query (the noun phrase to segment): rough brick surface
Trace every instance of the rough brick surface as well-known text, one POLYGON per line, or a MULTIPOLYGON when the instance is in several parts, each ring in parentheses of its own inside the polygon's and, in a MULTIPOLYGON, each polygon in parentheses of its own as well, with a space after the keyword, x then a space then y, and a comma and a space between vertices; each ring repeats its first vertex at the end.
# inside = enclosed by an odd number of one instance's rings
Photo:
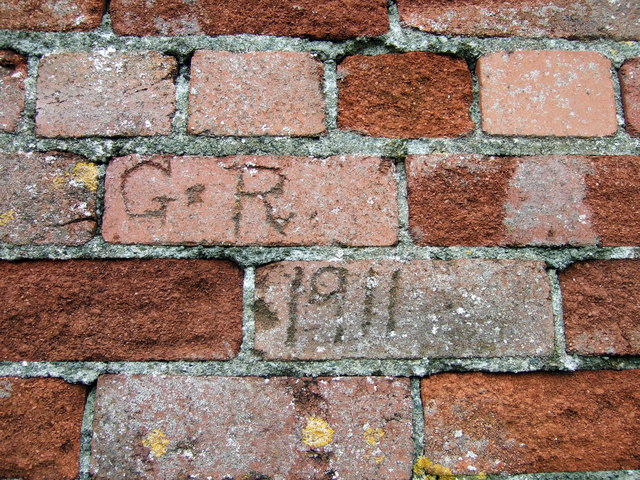
POLYGON ((107 170, 103 236, 108 242, 162 244, 311 245, 343 244, 348 245, 391 245, 397 241, 398 227, 394 166, 391 161, 374 157, 333 157, 326 159, 287 157, 207 157, 129 156, 113 160, 107 170))
POLYGON ((253 34, 306 37, 316 39, 341 40, 361 36, 379 36, 389 31, 385 0, 324 0, 320 2, 309 0, 279 0, 275 2, 268 0, 163 0, 151 2, 141 2, 137 0, 113 0, 110 5, 114 31, 119 34, 130 35, 188 35, 199 34, 216 35, 253 34))
POLYGON ((567 347, 569 353, 588 355, 640 355, 640 278, 640 260, 608 260, 576 263, 560 274, 560 282, 562 291, 564 319, 567 347))
POLYGON ((26 59, 22 56, 14 52, 6 50, 0 50, 0 131, 10 132, 14 131, 21 117, 22 111, 24 107, 24 81, 27 75, 27 68, 26 59))
POLYGON ((374 136, 401 138, 436 137, 453 137, 470 132, 474 127, 469 111, 472 98, 472 88, 471 75, 464 60, 425 52, 412 52, 401 54, 388 54, 372 56, 356 55, 346 58, 338 67, 339 108, 338 123, 340 128, 353 130, 374 136))
POLYGON ((0 286, 3 293, 3 308, 0 317, 3 339, 0 349, 0 360, 56 361, 79 360, 200 360, 229 359, 237 354, 241 342, 242 290, 242 274, 236 266, 227 262, 200 260, 155 260, 94 261, 86 260, 0 263, 0 286))
POLYGON ((27 379, 8 377, 0 377, 0 430, 2 434, 0 445, 0 478, 22 478, 30 480, 71 480, 77 478, 80 450, 80 437, 85 398, 85 387, 72 385, 57 379, 27 379))
POLYGON ((83 244, 92 238, 96 227, 96 192, 98 188, 99 170, 95 164, 87 162, 84 158, 69 154, 51 152, 47 153, 0 153, 0 241, 17 244, 53 244, 76 245, 83 244))
POLYGON ((255 346, 266 358, 312 360, 352 358, 489 357, 550 354, 553 348, 553 323, 550 300, 550 287, 542 264, 535 262, 466 260, 401 262, 380 260, 343 262, 281 262, 258 268, 256 274, 256 323, 255 346))
POLYGON ((104 376, 98 382, 92 451, 92 471, 96 480, 171 478, 260 479, 321 479, 338 478, 348 480, 373 479, 404 480, 410 477, 413 448, 411 437, 411 400, 408 380, 373 377, 343 378, 244 378, 127 376, 104 376))
POLYGON ((640 136, 640 58, 627 60, 620 70, 620 78, 625 117, 626 121, 626 128, 630 135, 635 136, 640 136))
POLYGON ((587 137, 613 135, 617 129, 616 113, 610 61, 598 53, 583 51, 576 52, 562 51, 518 51, 514 52, 497 52, 481 57, 477 66, 480 88, 480 104, 483 130, 490 134, 534 136, 570 136, 587 137))
POLYGON ((111 52, 106 50, 94 52, 78 52, 47 55, 41 60, 38 72, 36 110, 36 133, 41 136, 52 137, 123 136, 168 134, 171 130, 171 119, 175 110, 175 89, 173 78, 177 71, 177 64, 175 58, 155 52, 111 52))
POLYGON ((619 40, 640 40, 640 8, 636 0, 605 1, 601 0, 484 0, 473 2, 466 0, 398 0, 400 19, 403 24, 429 32, 450 35, 497 36, 554 37, 587 39, 592 38, 611 38, 619 40))
POLYGON ((298 52, 262 52, 240 53, 212 51, 197 51, 193 57, 188 126, 190 133, 199 134, 243 136, 279 135, 302 136, 317 136, 325 132, 325 115, 322 89, 323 67, 311 54, 298 52))
POLYGON ((621 371, 588 371, 572 373, 492 374, 440 374, 422 381, 422 394, 425 416, 425 457, 460 474, 509 472, 555 472, 637 469, 640 455, 638 411, 640 404, 640 370, 621 371))
POLYGON ((407 169, 411 233, 418 245, 587 245, 591 244, 616 245, 634 245, 640 241, 640 157, 628 156, 594 157, 564 156, 500 158, 471 155, 408 156, 407 169))
POLYGON ((0 4, 0 29, 46 31, 85 31, 97 28, 100 24, 105 8, 105 0, 3 0, 0 4))

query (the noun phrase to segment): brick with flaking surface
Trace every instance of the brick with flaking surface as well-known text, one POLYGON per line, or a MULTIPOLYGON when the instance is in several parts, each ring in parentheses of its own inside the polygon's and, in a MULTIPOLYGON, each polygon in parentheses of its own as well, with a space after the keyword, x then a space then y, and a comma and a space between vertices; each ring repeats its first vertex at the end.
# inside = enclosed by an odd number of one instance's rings
POLYGON ((626 128, 630 135, 636 137, 640 136, 640 58, 634 58, 626 61, 620 69, 620 79, 623 103, 626 122, 626 128))
POLYGON ((59 31, 63 32, 92 30, 99 27, 105 8, 106 0, 3 0, 0 4, 0 29, 40 31, 59 31))
POLYGON ((20 120, 24 106, 25 97, 24 82, 27 75, 27 65, 25 57, 11 51, 5 50, 0 50, 0 131, 10 132, 14 131, 20 120))

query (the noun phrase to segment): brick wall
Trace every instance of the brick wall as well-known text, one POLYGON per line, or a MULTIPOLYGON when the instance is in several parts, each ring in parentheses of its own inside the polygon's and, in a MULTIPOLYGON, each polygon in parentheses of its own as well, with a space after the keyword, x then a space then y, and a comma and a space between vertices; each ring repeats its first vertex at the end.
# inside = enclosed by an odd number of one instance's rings
POLYGON ((568 479, 640 478, 640 9, 636 1, 556 0, 324 0, 154 0, 8 0, 0 3, 0 322, 0 478, 31 480, 114 479, 311 480, 430 480, 459 478, 568 479))

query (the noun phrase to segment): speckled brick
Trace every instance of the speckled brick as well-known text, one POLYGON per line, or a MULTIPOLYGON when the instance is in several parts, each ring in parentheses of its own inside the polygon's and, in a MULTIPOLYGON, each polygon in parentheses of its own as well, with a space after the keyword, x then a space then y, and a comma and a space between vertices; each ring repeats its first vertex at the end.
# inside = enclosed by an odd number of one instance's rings
POLYGON ((75 245, 83 244, 93 237, 96 226, 96 194, 99 182, 99 168, 82 157, 64 153, 51 152, 47 153, 0 153, 0 241, 15 244, 52 244, 75 245))
POLYGON ((480 88, 480 104, 483 131, 493 135, 548 136, 565 136, 588 137, 614 135, 617 129, 616 111, 610 61, 597 52, 579 51, 518 51, 514 52, 497 52, 483 56, 479 59, 477 69, 480 88))
POLYGON ((401 24, 432 33, 450 35, 494 36, 553 37, 585 39, 600 38, 610 38, 618 40, 640 40, 640 7, 636 0, 618 0, 614 1, 592 0, 482 0, 471 2, 467 0, 398 0, 401 24))
POLYGON ((542 263, 507 260, 465 260, 443 261, 419 260, 408 262, 380 260, 374 261, 318 262, 281 262, 258 268, 256 274, 255 322, 255 348, 267 359, 319 360, 349 358, 496 357, 552 354, 553 346, 553 319, 550 300, 550 286, 542 263))
POLYGON ((640 355, 640 268, 640 260, 605 260, 577 263, 572 265, 560 274, 560 282, 562 293, 567 352, 574 354, 589 355, 640 355))
POLYGON ((3 293, 3 307, 0 313, 0 327, 3 332, 0 354, 0 361, 87 361, 228 360, 238 354, 242 337, 242 272, 234 265, 223 261, 154 259, 97 261, 91 260, 13 262, 0 262, 0 289, 3 293))
POLYGON ((472 85, 471 76, 465 60, 426 52, 410 52, 402 54, 387 54, 371 56, 357 55, 348 57, 338 66, 338 83, 339 101, 338 124, 340 128, 351 130, 374 136, 400 138, 439 137, 453 137, 469 133, 474 127, 469 111, 472 99, 472 85))
POLYGON ((105 215, 102 229, 105 240, 115 243, 179 244, 287 245, 392 245, 397 241, 398 227, 394 163, 389 160, 373 157, 332 157, 325 159, 294 157, 197 157, 135 156, 117 158, 108 166, 106 182, 105 215))
POLYGON ((325 133, 325 105, 322 91, 323 65, 310 54, 301 52, 262 52, 240 53, 216 51, 197 51, 192 60, 192 70, 188 128, 190 133, 199 134, 237 136, 261 136, 265 135, 296 136, 317 136, 325 133))
POLYGON ((6 50, 0 50, 0 131, 10 132, 14 131, 20 119, 24 106, 24 81, 27 75, 27 68, 26 59, 22 56, 14 52, 6 50))
POLYGON ((53 137, 122 136, 145 136, 167 134, 171 132, 171 120, 175 110, 175 87, 173 79, 177 71, 177 63, 174 58, 153 51, 141 52, 117 52, 105 50, 93 52, 77 52, 45 55, 40 62, 37 81, 36 120, 36 132, 38 136, 53 137))
POLYGON ((71 480, 77 478, 79 465, 81 428, 85 399, 86 389, 81 386, 71 385, 59 379, 28 379, 9 377, 0 377, 0 430, 2 434, 0 445, 0 478, 22 478, 30 480, 71 480))
POLYGON ((408 380, 376 377, 316 378, 163 377, 155 376, 103 376, 98 380, 91 461, 91 470, 96 480, 200 478, 229 479, 334 479, 355 480, 372 479, 405 480, 410 477, 413 451, 412 432, 412 405, 408 380))
POLYGON ((640 370, 621 371, 587 371, 571 373, 486 374, 482 373, 444 374, 436 375, 422 381, 422 396, 425 419, 425 456, 433 462, 448 468, 456 474, 562 472, 638 469, 640 454, 640 423, 638 417, 640 406, 640 370))
POLYGON ((105 9, 106 0, 3 0, 0 4, 0 29, 44 31, 85 31, 94 29, 99 26, 105 9))
POLYGON ((626 122, 626 128, 630 135, 637 137, 640 136, 640 58, 635 58, 626 61, 620 69, 620 79, 623 103, 626 122))
POLYGON ((141 2, 137 0, 112 0, 110 10, 114 31, 122 35, 187 35, 204 34, 212 36, 221 35, 250 34, 305 37, 314 39, 341 40, 362 36, 377 36, 388 32, 386 0, 324 0, 320 2, 309 0, 279 0, 275 2, 260 0, 158 0, 151 2, 141 2))

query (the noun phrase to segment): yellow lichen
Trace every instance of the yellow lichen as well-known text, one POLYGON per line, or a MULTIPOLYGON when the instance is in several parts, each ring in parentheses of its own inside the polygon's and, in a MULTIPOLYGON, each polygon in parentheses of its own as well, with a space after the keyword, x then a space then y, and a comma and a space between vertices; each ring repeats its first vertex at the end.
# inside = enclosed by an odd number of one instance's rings
POLYGON ((378 465, 379 465, 385 460, 386 456, 382 455, 380 456, 374 456, 375 463, 378 465))
POLYGON ((0 215, 0 227, 7 225, 9 223, 15 219, 15 211, 13 210, 8 210, 10 211, 4 213, 0 215))
POLYGON ((98 167, 91 163, 86 163, 80 162, 75 165, 69 175, 72 179, 81 184, 94 193, 98 187, 98 167))
POLYGON ((382 428, 367 428, 365 432, 364 431, 364 436, 366 443, 372 446, 375 446, 379 444, 381 440, 384 435, 384 432, 382 428))
POLYGON ((143 446, 150 449, 152 455, 158 458, 166 454, 169 441, 165 434, 160 431, 156 429, 151 432, 142 442, 143 446))
POLYGON ((441 465, 434 463, 426 457, 423 456, 418 458, 418 459, 414 465, 413 470, 414 474, 427 480, 453 480, 455 477, 450 469, 441 465))
POLYGON ((323 447, 331 443, 332 444, 334 431, 325 420, 319 417, 308 417, 306 426, 302 429, 303 441, 306 445, 314 448, 323 447))
POLYGON ((481 472, 479 474, 478 472, 477 479, 480 480, 485 480, 487 479, 487 475, 485 473, 481 472))

